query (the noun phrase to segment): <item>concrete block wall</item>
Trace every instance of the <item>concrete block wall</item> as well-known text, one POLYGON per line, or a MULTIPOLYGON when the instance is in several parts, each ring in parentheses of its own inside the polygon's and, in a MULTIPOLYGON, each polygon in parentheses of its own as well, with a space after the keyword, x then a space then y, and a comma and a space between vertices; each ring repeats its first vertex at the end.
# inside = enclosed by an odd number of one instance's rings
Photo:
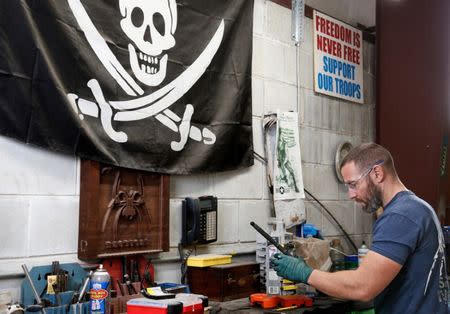
MULTIPOLYGON (((364 213, 353 201, 348 200, 345 186, 339 183, 336 176, 334 163, 336 148, 342 141, 348 141, 354 144, 375 140, 375 45, 365 42, 363 46, 364 64, 364 104, 358 104, 315 93, 313 89, 313 25, 311 19, 305 18, 305 40, 297 49, 290 38, 291 11, 270 1, 256 0, 254 12, 254 31, 253 86, 253 111, 254 119, 260 120, 265 112, 278 109, 298 111, 304 184, 306 188, 327 207, 359 246, 364 239, 369 244, 372 224, 372 216, 364 213)), ((345 249, 350 252, 350 248, 342 233, 324 210, 313 199, 306 198, 307 221, 314 224, 321 229, 324 235, 331 238, 340 237, 345 249)), ((345 21, 353 21, 350 9, 345 21)))
MULTIPOLYGON (((253 126, 255 152, 264 156, 262 129, 262 118, 265 112, 281 109, 298 111, 304 183, 305 187, 324 203, 342 224, 358 245, 364 240, 370 240, 372 217, 363 213, 352 201, 347 200, 345 186, 338 183, 334 168, 334 155, 339 142, 349 141, 355 144, 374 139, 374 124, 375 102, 374 97, 375 49, 373 44, 364 43, 364 85, 365 103, 360 105, 317 94, 313 90, 313 66, 312 19, 306 19, 305 41, 298 49, 290 39, 290 10, 267 0, 255 0, 254 19, 252 88, 253 92, 253 126)), ((13 291, 14 297, 18 299, 22 272, 20 266, 24 262, 30 268, 34 265, 50 264, 54 260, 65 262, 77 261, 78 216, 79 196, 79 160, 74 157, 53 153, 0 136, 1 179, 0 197, 0 289, 7 288, 13 291)), ((252 220, 262 226, 266 224, 270 215, 269 193, 266 184, 266 172, 263 164, 255 159, 255 165, 247 169, 209 175, 189 176, 172 176, 170 188, 170 251, 156 256, 156 281, 180 281, 179 264, 174 260, 179 256, 176 248, 181 236, 181 200, 188 196, 214 195, 219 198, 219 212, 218 241, 212 245, 198 247, 197 252, 228 253, 254 252, 255 231, 248 224, 252 220)), ((320 228, 326 237, 342 237, 341 233, 323 210, 312 199, 306 199, 307 220, 320 228)))

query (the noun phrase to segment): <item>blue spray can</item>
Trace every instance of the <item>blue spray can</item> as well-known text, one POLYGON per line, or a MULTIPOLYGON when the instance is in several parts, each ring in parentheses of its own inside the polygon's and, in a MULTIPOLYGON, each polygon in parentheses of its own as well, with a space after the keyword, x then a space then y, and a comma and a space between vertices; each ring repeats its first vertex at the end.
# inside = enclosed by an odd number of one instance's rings
POLYGON ((101 263, 93 274, 91 278, 90 285, 90 313, 95 314, 109 314, 110 288, 110 276, 106 270, 104 269, 101 263))

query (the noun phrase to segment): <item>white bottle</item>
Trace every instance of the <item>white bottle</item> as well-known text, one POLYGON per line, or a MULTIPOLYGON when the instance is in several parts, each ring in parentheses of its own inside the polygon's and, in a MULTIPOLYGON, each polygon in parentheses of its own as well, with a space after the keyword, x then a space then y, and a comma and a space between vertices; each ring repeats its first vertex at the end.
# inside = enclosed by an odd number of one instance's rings
POLYGON ((364 258, 367 254, 369 250, 367 246, 365 244, 365 240, 364 242, 363 240, 362 245, 358 250, 358 265, 362 265, 360 264, 362 263, 364 258))

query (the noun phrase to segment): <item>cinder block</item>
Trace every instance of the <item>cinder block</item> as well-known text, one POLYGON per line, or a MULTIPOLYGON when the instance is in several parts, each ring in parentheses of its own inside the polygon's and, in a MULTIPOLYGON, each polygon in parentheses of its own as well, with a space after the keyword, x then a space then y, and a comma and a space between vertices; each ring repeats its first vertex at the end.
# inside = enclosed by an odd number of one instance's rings
POLYGON ((174 175, 170 177, 170 196, 174 198, 196 197, 204 195, 213 195, 213 186, 212 188, 213 180, 212 175, 194 175, 186 176, 178 175, 174 175))
POLYGON ((266 10, 267 28, 265 34, 272 39, 286 43, 291 43, 291 10, 270 1, 266 1, 267 8, 266 10))
POLYGON ((75 157, 59 154, 29 145, 1 136, 0 137, 0 145, 2 148, 2 183, 0 187, 0 194, 22 194, 45 195, 76 195, 76 184, 77 166, 75 157))
POLYGON ((46 197, 34 197, 30 198, 29 248, 29 256, 37 256, 73 253, 77 252, 79 212, 79 197, 75 196, 48 196, 46 197))
POLYGON ((354 135, 358 135, 362 137, 364 133, 368 133, 363 130, 368 127, 367 122, 367 113, 365 109, 368 107, 364 104, 360 105, 355 104, 355 106, 352 106, 354 121, 353 120, 352 133, 354 135))
POLYGON ((265 78, 274 79, 279 81, 283 81, 284 77, 283 78, 284 73, 282 69, 280 72, 280 67, 283 67, 284 63, 284 50, 280 48, 280 43, 258 35, 253 35, 253 47, 252 70, 253 74, 261 76, 265 78))
POLYGON ((0 258, 24 257, 27 255, 28 241, 29 211, 29 201, 27 198, 20 196, 1 196, 0 199, 0 247, 0 258))
POLYGON ((252 77, 252 115, 255 116, 262 117, 264 114, 264 102, 265 104, 264 95, 264 81, 262 78, 258 77, 254 74, 252 77))
POLYGON ((263 35, 255 34, 253 34, 252 41, 253 48, 252 59, 252 76, 258 75, 259 76, 264 77, 265 72, 266 72, 265 68, 266 66, 264 63, 264 57, 265 57, 261 51, 265 48, 264 47, 268 41, 264 39, 263 35))
POLYGON ((182 231, 181 222, 182 200, 180 199, 172 199, 171 198, 170 203, 169 233, 170 241, 170 246, 173 247, 177 247, 181 240, 181 229, 182 231))
POLYGON ((302 165, 303 176, 304 188, 311 192, 311 193, 315 194, 316 192, 314 188, 314 178, 317 174, 318 170, 317 171, 318 165, 316 164, 307 162, 303 162, 302 165))
MULTIPOLYGON (((308 163, 319 163, 321 159, 322 148, 321 135, 319 130, 314 128, 301 126, 299 132, 300 132, 299 136, 300 140, 300 146, 302 161, 308 163)), ((303 170, 304 177, 306 174, 304 170, 303 170)))
POLYGON ((214 175, 213 194, 219 198, 232 199, 262 199, 262 184, 263 180, 262 175, 262 164, 256 161, 255 164, 248 168, 220 173, 214 175))
POLYGON ((319 94, 314 93, 311 89, 302 89, 302 94, 304 102, 304 116, 303 123, 308 126, 315 127, 320 127, 322 123, 321 124, 322 118, 322 105, 323 97, 319 94))
POLYGON ((302 167, 303 167, 303 176, 305 188, 315 195, 319 200, 338 200, 338 188, 337 179, 335 173, 334 166, 326 166, 313 164, 309 164, 305 163, 302 167))
POLYGON ((340 132, 344 134, 345 135, 353 135, 354 115, 354 105, 346 101, 339 101, 340 105, 339 117, 340 125, 340 132))
POLYGON ((81 161, 79 157, 77 157, 76 160, 76 174, 75 179, 76 177, 76 182, 74 194, 79 196, 80 194, 80 175, 81 171, 80 167, 81 165, 81 161))
POLYGON ((283 46, 284 54, 284 59, 283 57, 284 65, 283 70, 284 74, 283 77, 283 81, 293 85, 297 86, 297 74, 299 66, 299 62, 298 55, 300 51, 295 45, 295 44, 292 40, 291 43, 283 46))
POLYGON ((321 164, 328 165, 335 167, 335 159, 336 151, 338 146, 342 141, 342 136, 338 134, 324 130, 320 130, 321 139, 322 145, 321 144, 322 149, 321 154, 321 164))
POLYGON ((375 45, 371 43, 364 41, 363 42, 363 63, 364 61, 363 68, 364 72, 374 75, 376 74, 376 52, 375 45))
POLYGON ((323 214, 323 210, 321 206, 311 198, 307 197, 308 201, 305 200, 306 214, 306 222, 310 224, 314 224, 318 229, 322 231, 323 227, 323 220, 322 222, 323 214))
POLYGON ((267 231, 267 223, 269 219, 270 215, 270 205, 269 201, 261 200, 255 201, 245 200, 241 200, 239 206, 239 230, 238 228, 239 240, 240 242, 251 241, 256 241, 256 230, 249 224, 252 220, 262 228, 267 231))
POLYGON ((332 97, 326 96, 322 96, 322 112, 321 127, 328 130, 337 131, 339 130, 339 114, 340 108, 338 99, 332 97))
POLYGON ((217 244, 226 243, 233 243, 238 242, 239 238, 238 239, 239 209, 239 201, 234 201, 220 200, 219 198, 218 205, 218 239, 217 244))
POLYGON ((364 87, 363 85, 364 91, 364 103, 367 104, 371 104, 375 103, 375 79, 373 75, 366 72, 364 72, 364 87))
POLYGON ((301 86, 298 90, 299 96, 298 115, 299 126, 300 125, 305 125, 305 108, 306 98, 306 94, 308 90, 302 87, 301 86))
MULTIPOLYGON (((333 202, 325 202, 323 203, 332 214, 335 218, 348 234, 354 234, 354 219, 353 210, 354 206, 352 201, 335 201, 333 202)), ((323 210, 323 235, 327 236, 331 236, 342 235, 344 234, 332 218, 323 210)))
POLYGON ((313 90, 314 86, 313 84, 314 70, 313 55, 303 51, 301 49, 299 55, 300 61, 299 75, 300 81, 300 86, 308 89, 313 90))
POLYGON ((282 111, 297 111, 297 86, 288 84, 273 80, 265 80, 264 85, 264 93, 265 97, 264 104, 264 113, 270 112, 274 112, 278 109, 282 111))
POLYGON ((360 125, 359 123, 361 137, 364 138, 368 138, 371 126, 370 123, 371 118, 370 116, 372 111, 370 105, 362 105, 360 108, 361 114, 360 119, 361 117, 360 125))
POLYGON ((375 140, 375 136, 376 126, 375 128, 376 113, 375 115, 376 110, 375 106, 371 106, 370 108, 369 121, 369 126, 368 137, 363 139, 366 142, 374 142, 375 140))
POLYGON ((313 52, 313 20, 305 17, 304 22, 304 41, 299 45, 300 49, 307 53, 312 54, 313 52))
POLYGON ((264 33, 264 25, 266 21, 266 9, 265 0, 254 0, 253 19, 253 32, 254 34, 263 35, 264 33))

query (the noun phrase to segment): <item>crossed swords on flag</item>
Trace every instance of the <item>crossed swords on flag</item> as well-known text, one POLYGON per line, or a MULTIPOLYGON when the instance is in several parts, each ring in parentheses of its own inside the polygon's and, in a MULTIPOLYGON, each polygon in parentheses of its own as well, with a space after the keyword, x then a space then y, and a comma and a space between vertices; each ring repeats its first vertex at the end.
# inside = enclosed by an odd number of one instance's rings
POLYGON ((173 131, 180 134, 180 141, 171 141, 171 149, 175 151, 181 151, 186 145, 188 138, 210 145, 214 144, 216 140, 215 134, 207 128, 200 129, 190 123, 194 110, 193 104, 187 104, 182 118, 168 108, 179 99, 193 86, 206 70, 210 64, 220 45, 224 34, 224 22, 223 18, 211 40, 204 50, 192 64, 187 69, 171 82, 150 94, 144 95, 144 91, 128 73, 117 59, 91 20, 80 0, 67 0, 74 15, 88 42, 105 68, 127 94, 137 97, 132 99, 123 101, 110 101, 106 100, 99 83, 96 79, 89 80, 87 85, 91 90, 96 102, 84 99, 73 93, 68 93, 67 96, 72 108, 79 116, 82 121, 85 115, 99 118, 106 134, 113 140, 120 143, 127 142, 128 136, 125 132, 115 130, 112 125, 112 121, 135 121, 153 116, 164 125, 173 131))

